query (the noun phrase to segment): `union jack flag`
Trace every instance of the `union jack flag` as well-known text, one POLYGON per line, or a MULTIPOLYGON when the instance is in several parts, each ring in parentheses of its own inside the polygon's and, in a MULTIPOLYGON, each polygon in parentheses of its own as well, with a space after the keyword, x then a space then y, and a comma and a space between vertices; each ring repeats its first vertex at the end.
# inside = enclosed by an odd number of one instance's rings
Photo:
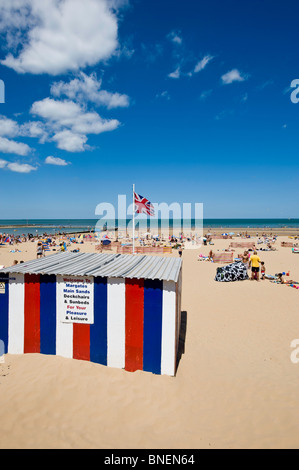
POLYGON ((135 208, 135 212, 137 213, 141 213, 153 216, 155 215, 154 208, 153 204, 148 200, 144 197, 139 195, 135 192, 134 191, 135 208))

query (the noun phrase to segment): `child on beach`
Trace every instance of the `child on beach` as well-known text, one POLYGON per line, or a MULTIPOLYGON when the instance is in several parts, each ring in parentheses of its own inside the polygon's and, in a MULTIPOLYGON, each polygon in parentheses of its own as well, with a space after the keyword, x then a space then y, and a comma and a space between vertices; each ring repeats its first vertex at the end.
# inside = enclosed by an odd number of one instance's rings
POLYGON ((265 266, 264 262, 261 262, 261 280, 264 280, 265 278, 266 269, 265 266))
POLYGON ((298 282, 291 280, 287 280, 289 281, 284 280, 283 275, 282 273, 278 273, 277 275, 278 281, 279 283, 284 284, 297 284, 295 285, 299 284, 298 282))
POLYGON ((37 249, 37 258, 42 257, 43 255, 43 246, 41 242, 38 242, 37 249))

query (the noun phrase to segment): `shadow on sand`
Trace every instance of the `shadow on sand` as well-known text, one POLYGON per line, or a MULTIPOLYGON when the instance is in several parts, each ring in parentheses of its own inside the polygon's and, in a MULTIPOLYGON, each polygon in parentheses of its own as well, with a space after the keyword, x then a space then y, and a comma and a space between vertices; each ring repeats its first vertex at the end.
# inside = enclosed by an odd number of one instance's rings
POLYGON ((176 373, 182 356, 185 352, 185 343, 187 327, 187 312, 182 310, 181 315, 181 320, 179 336, 178 349, 177 358, 176 369, 176 373))

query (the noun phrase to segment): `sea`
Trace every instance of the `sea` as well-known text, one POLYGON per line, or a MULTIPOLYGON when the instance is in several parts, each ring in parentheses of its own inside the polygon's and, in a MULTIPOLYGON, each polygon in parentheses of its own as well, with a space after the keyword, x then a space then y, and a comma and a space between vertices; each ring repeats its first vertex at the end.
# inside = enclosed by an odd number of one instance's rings
MULTIPOLYGON (((132 219, 112 221, 108 219, 104 225, 104 220, 92 219, 4 219, 0 221, 0 233, 14 235, 30 234, 37 235, 47 234, 76 233, 84 233, 101 231, 102 229, 113 230, 116 228, 123 230, 132 228, 132 219)), ((188 221, 184 220, 174 219, 170 222, 173 228, 201 228, 205 229, 222 228, 231 229, 232 233, 235 228, 257 228, 261 229, 272 228, 299 228, 299 219, 292 218, 288 219, 275 218, 253 219, 241 219, 221 218, 215 219, 194 220, 188 221)), ((157 219, 154 221, 147 219, 142 219, 137 221, 141 229, 168 227, 169 220, 157 219)))

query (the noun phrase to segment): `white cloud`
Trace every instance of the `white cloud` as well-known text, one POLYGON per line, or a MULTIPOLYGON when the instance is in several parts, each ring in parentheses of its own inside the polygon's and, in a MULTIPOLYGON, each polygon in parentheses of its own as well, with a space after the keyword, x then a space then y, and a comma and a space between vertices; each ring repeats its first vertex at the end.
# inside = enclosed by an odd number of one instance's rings
POLYGON ((16 121, 0 115, 0 152, 25 156, 32 150, 27 144, 13 140, 17 137, 24 137, 37 138, 41 144, 48 142, 55 142, 58 148, 71 152, 81 152, 91 148, 87 143, 87 135, 92 134, 97 135, 117 129, 121 123, 116 119, 104 119, 97 112, 87 110, 86 101, 96 101, 106 106, 110 109, 128 104, 128 96, 97 89, 101 84, 94 74, 88 76, 82 73, 78 79, 72 80, 68 83, 60 82, 53 83, 52 92, 59 97, 63 94, 78 99, 78 103, 69 99, 61 100, 56 100, 49 97, 33 103, 29 112, 37 119, 20 124, 16 121))
POLYGON ((156 94, 156 98, 163 98, 167 100, 168 101, 170 100, 170 96, 167 90, 164 91, 160 93, 156 94))
POLYGON ((53 136, 52 140, 56 142, 59 149, 64 150, 70 152, 83 152, 86 148, 87 137, 84 135, 77 134, 69 130, 65 130, 58 132, 53 136))
POLYGON ((26 144, 19 142, 14 141, 3 137, 0 137, 0 152, 4 153, 15 154, 23 156, 28 155, 31 150, 29 146, 26 144))
POLYGON ((45 127, 43 123, 39 121, 33 121, 27 122, 23 124, 19 124, 18 122, 0 115, 0 136, 3 137, 9 138, 24 137, 39 138, 41 143, 46 140, 47 134, 45 127))
POLYGON ((1 159, 0 160, 0 169, 2 169, 6 168, 14 172, 23 173, 29 173, 32 171, 37 170, 37 168, 32 166, 33 165, 26 164, 22 164, 15 162, 16 163, 11 163, 5 160, 1 159))
POLYGON ((129 5, 129 0, 108 0, 108 4, 109 6, 117 11, 118 10, 129 5))
POLYGON ((22 136, 34 138, 38 138, 40 142, 40 143, 44 143, 47 139, 48 135, 45 125, 40 121, 30 121, 20 126, 20 135, 22 136))
POLYGON ((104 132, 112 131, 118 128, 120 124, 119 120, 113 119, 108 120, 102 118, 99 114, 93 111, 89 112, 81 105, 72 101, 66 100, 60 101, 47 98, 32 104, 31 113, 44 119, 47 130, 51 140, 57 143, 58 148, 72 152, 81 152, 87 149, 86 143, 88 134, 100 134, 104 132))
POLYGON ((177 79, 180 78, 180 69, 179 66, 176 70, 168 75, 169 78, 177 79))
POLYGON ((13 163, 8 163, 7 166, 11 171, 21 173, 29 173, 32 171, 37 170, 37 168, 32 166, 32 165, 27 164, 13 163))
POLYGON ((240 82, 245 80, 249 77, 241 74, 238 69, 234 69, 221 76, 223 84, 230 84, 236 81, 240 82))
POLYGON ((6 160, 0 159, 0 169, 2 169, 6 167, 8 163, 6 160))
POLYGON ((82 112, 80 105, 72 101, 66 100, 62 101, 54 100, 50 98, 46 98, 40 101, 34 102, 30 110, 31 114, 36 115, 45 119, 46 120, 59 123, 62 125, 68 125, 76 119, 82 112))
POLYGON ((194 73, 197 73, 205 68, 208 64, 214 57, 210 55, 206 55, 204 58, 197 63, 194 69, 194 73))
POLYGON ((283 94, 289 94, 293 89, 293 87, 289 86, 287 87, 283 90, 283 94))
POLYGON ((260 90, 264 90, 265 88, 274 84, 274 82, 271 78, 270 80, 268 80, 264 82, 260 85, 257 86, 257 89, 260 90))
POLYGON ((71 127, 74 132, 85 134, 95 134, 97 135, 106 132, 112 131, 118 128, 120 124, 118 120, 114 119, 107 120, 102 118, 95 112, 91 112, 80 115, 71 127))
POLYGON ((0 136, 8 138, 22 137, 26 137, 39 138, 40 142, 44 142, 47 136, 45 128, 42 122, 38 121, 33 121, 22 124, 19 124, 18 122, 0 115, 0 136))
POLYGON ((30 122, 23 124, 19 124, 18 122, 0 115, 0 152, 20 155, 23 156, 27 155, 31 152, 31 148, 27 144, 10 139, 20 137, 34 137, 39 138, 40 142, 44 142, 46 138, 46 133, 43 127, 43 123, 39 122, 30 122))
POLYGON ((6 35, 7 44, 21 47, 19 54, 15 56, 10 52, 1 63, 19 73, 46 74, 55 75, 62 74, 68 71, 77 71, 81 68, 97 64, 98 62, 107 60, 114 54, 118 46, 118 27, 116 13, 112 9, 119 8, 123 2, 107 0, 48 0, 0 0, 0 31, 6 35))
POLYGON ((101 90, 98 94, 94 101, 96 104, 105 106, 109 109, 112 109, 120 107, 128 107, 129 105, 129 98, 128 96, 124 94, 120 94, 116 92, 114 93, 109 92, 105 90, 101 90))
POLYGON ((182 37, 181 37, 179 32, 171 31, 173 32, 169 33, 167 37, 174 43, 180 45, 182 44, 182 37))
POLYGON ((65 160, 58 157, 49 156, 45 159, 45 163, 48 164, 60 166, 66 166, 70 164, 70 162, 68 162, 65 160))
POLYGON ((17 136, 20 132, 19 126, 17 122, 7 118, 4 116, 0 116, 0 136, 3 136, 12 138, 17 136))
POLYGON ((93 73, 89 76, 82 72, 80 72, 79 77, 74 79, 67 83, 62 81, 53 83, 51 87, 51 94, 56 97, 67 96, 69 99, 81 102, 89 101, 101 106, 105 106, 109 109, 120 107, 128 107, 130 103, 128 95, 109 92, 105 90, 101 90, 102 81, 97 79, 96 73, 93 73))
POLYGON ((213 90, 211 89, 207 90, 206 90, 202 92, 200 96, 200 100, 204 101, 205 100, 210 96, 213 90))
MULTIPOLYGON (((120 122, 116 119, 103 119, 96 111, 88 111, 84 104, 68 100, 55 100, 51 98, 46 98, 40 101, 36 101, 32 106, 30 112, 43 120, 40 125, 40 131, 44 132, 48 141, 54 141, 58 148, 70 152, 82 152, 90 148, 87 144, 87 135, 92 134, 96 135, 115 130, 120 126, 120 122)), ((60 95, 64 89, 70 96, 75 96, 80 87, 77 81, 75 85, 70 83, 64 85, 72 85, 65 89, 63 84, 58 83, 53 89, 56 94, 60 95)))

